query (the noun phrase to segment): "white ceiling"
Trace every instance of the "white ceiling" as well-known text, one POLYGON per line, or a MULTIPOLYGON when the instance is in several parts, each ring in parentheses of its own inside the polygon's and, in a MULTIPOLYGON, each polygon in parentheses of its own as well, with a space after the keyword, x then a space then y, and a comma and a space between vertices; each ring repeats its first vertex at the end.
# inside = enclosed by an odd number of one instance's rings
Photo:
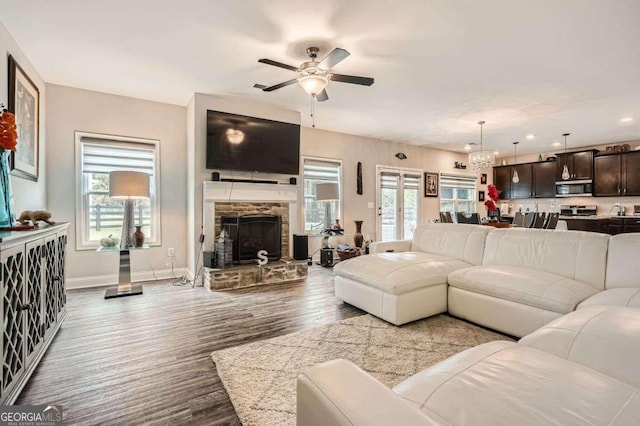
POLYGON ((303 112, 303 125, 309 125, 310 99, 297 84, 269 93, 252 88, 253 83, 273 84, 296 77, 289 71, 258 63, 258 58, 269 58, 296 66, 305 59, 305 48, 314 44, 322 48, 320 57, 335 47, 346 48, 352 55, 335 67, 334 72, 375 77, 375 85, 368 87, 332 82, 327 88, 330 100, 316 105, 316 127, 401 142, 459 150, 468 142, 479 142, 479 120, 485 120, 485 147, 511 154, 513 141, 520 140, 518 153, 559 151, 550 144, 561 141, 561 133, 570 132, 569 147, 640 139, 640 0, 373 0, 181 0, 55 0, 0 0, 0 18, 47 82, 186 106, 194 92, 237 96, 268 101, 303 112), (622 117, 634 117, 631 123, 620 123, 622 117), (535 134, 535 140, 524 139, 529 132, 535 134))

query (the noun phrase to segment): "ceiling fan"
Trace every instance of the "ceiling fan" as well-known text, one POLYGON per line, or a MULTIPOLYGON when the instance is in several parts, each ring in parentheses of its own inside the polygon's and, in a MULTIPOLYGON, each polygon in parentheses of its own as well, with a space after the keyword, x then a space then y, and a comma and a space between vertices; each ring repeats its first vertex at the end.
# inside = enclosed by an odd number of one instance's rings
POLYGON ((347 50, 340 48, 336 48, 320 61, 317 61, 318 47, 310 46, 306 51, 311 60, 304 62, 298 67, 289 65, 269 59, 259 59, 258 62, 286 69, 298 73, 299 77, 271 86, 267 86, 259 84, 253 86, 266 92, 270 92, 298 82, 302 87, 306 93, 316 98, 317 101, 323 102, 329 99, 325 89, 329 82, 332 81, 370 86, 375 82, 373 78, 332 73, 330 69, 351 54, 347 50))

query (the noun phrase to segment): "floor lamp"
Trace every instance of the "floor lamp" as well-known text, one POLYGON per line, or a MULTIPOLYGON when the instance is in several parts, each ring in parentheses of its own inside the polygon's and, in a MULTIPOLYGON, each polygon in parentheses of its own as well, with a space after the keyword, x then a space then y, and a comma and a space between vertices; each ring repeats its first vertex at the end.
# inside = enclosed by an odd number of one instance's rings
POLYGON ((130 171, 115 171, 109 173, 109 197, 115 199, 120 199, 124 200, 124 211, 120 250, 120 256, 119 277, 118 286, 107 290, 104 298, 110 298, 137 295, 143 293, 141 285, 131 285, 130 258, 130 250, 135 249, 132 238, 134 230, 134 200, 150 198, 150 175, 146 173, 130 171))

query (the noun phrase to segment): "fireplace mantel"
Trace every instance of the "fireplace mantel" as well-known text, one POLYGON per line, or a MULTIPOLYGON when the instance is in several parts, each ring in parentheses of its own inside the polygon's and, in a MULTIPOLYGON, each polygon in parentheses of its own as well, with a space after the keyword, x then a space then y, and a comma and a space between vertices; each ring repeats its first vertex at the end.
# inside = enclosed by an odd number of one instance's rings
MULTIPOLYGON (((205 239, 204 244, 204 250, 211 250, 216 237, 215 232, 215 202, 273 202, 288 203, 289 209, 289 241, 293 241, 292 232, 298 228, 297 224, 298 214, 297 206, 298 200, 298 185, 293 185, 228 182, 208 181, 203 183, 203 222, 205 239)), ((282 255, 292 257, 292 245, 289 246, 289 252, 282 255)))

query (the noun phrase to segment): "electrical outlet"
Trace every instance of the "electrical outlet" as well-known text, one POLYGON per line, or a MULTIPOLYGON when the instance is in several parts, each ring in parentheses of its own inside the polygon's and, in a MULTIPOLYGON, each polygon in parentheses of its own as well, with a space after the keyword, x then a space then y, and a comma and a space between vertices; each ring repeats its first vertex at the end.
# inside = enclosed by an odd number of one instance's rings
POLYGON ((168 257, 175 257, 175 249, 173 248, 168 248, 168 257))

